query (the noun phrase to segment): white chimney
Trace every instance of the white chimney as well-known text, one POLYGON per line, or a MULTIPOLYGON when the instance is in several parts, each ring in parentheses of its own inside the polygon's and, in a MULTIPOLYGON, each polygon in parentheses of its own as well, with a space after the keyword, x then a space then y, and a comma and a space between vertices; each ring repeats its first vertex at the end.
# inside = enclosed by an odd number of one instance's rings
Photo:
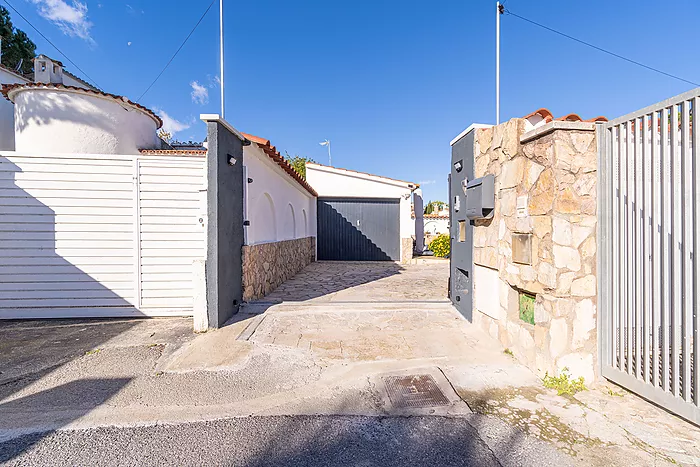
POLYGON ((63 84, 63 74, 62 63, 51 59, 43 55, 39 55, 34 60, 34 79, 35 83, 40 83, 63 84))

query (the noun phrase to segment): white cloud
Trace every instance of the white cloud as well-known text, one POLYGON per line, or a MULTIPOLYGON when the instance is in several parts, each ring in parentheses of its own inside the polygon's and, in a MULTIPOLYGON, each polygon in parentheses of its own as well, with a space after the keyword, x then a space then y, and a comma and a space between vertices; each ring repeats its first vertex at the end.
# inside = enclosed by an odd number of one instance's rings
POLYGON ((191 81, 190 85, 192 89, 191 96, 193 102, 202 105, 206 105, 209 101, 209 96, 207 87, 201 84, 196 81, 191 81))
POLYGON ((44 18, 52 22, 65 34, 72 37, 78 37, 89 42, 94 42, 90 34, 90 30, 93 25, 88 19, 88 9, 87 4, 74 0, 70 4, 65 0, 28 0, 37 6, 39 14, 44 18))
POLYGON ((184 130, 190 128, 191 124, 189 123, 182 122, 172 117, 164 111, 156 107, 153 107, 153 111, 162 119, 163 123, 163 129, 168 132, 173 136, 177 133, 184 130))
POLYGON ((418 182, 421 186, 434 184, 437 182, 434 180, 424 180, 426 181, 422 181, 418 182))
POLYGON ((127 41, 127 46, 131 46, 132 44, 132 43, 130 40, 128 43, 127 41))

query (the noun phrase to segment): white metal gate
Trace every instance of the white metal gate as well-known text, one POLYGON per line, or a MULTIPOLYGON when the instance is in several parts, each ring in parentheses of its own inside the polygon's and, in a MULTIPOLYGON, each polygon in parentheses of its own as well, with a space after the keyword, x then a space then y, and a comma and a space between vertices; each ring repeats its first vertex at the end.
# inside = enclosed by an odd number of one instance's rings
POLYGON ((700 273, 694 251, 698 252, 700 212, 700 127, 697 123, 696 109, 700 109, 700 88, 613 120, 599 127, 599 211, 600 215, 599 260, 600 359, 602 375, 693 422, 700 424, 698 306, 700 273))
POLYGON ((201 196, 205 180, 205 158, 134 155, 40 155, 0 152, 0 318, 89 317, 191 315, 193 307, 193 260, 205 258, 205 230, 198 221, 204 211, 201 196))

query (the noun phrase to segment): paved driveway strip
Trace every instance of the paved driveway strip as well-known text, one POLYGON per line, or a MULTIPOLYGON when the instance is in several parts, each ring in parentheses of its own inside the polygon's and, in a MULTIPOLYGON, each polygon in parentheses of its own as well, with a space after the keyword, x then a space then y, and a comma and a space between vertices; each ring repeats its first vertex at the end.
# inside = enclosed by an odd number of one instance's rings
MULTIPOLYGON (((199 463, 234 465, 404 465, 408 462, 431 465, 670 465, 670 460, 691 465, 700 459, 700 431, 620 390, 607 386, 594 387, 572 399, 543 388, 540 380, 506 353, 499 343, 467 322, 443 297, 447 271, 444 263, 405 266, 355 263, 350 278, 338 275, 340 266, 319 264, 328 291, 307 299, 292 300, 298 287, 288 287, 283 303, 264 301, 247 306, 225 328, 186 339, 182 320, 134 320, 107 330, 108 323, 70 328, 72 337, 78 328, 81 344, 50 365, 26 365, 27 359, 4 359, 0 371, 14 375, 0 383, 0 463, 41 465, 199 463), (411 277, 434 285, 416 291, 411 277)), ((33 324, 33 336, 47 343, 61 335, 59 326, 33 324)), ((12 356, 41 347, 15 338, 9 346, 12 356)), ((0 337, 17 332, 27 322, 0 326, 0 337)), ((306 282, 314 268, 306 268, 306 282)))

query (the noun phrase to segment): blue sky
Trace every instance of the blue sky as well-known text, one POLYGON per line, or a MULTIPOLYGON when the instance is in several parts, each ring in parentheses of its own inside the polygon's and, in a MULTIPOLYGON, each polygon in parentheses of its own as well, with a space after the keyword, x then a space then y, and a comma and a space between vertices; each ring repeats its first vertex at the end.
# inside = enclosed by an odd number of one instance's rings
MULTIPOLYGON (((447 200, 446 176, 449 170, 449 141, 471 123, 494 123, 495 2, 474 0, 427 2, 390 0, 293 2, 276 0, 240 1, 226 0, 226 118, 238 129, 270 139, 281 150, 327 163, 326 149, 317 143, 327 138, 332 141, 333 165, 422 183, 425 198, 447 200)), ((149 85, 207 7, 210 0, 11 0, 12 4, 86 72, 103 90, 136 99, 149 85)), ((652 72, 572 42, 510 16, 502 16, 502 120, 524 115, 540 107, 548 107, 557 117, 573 111, 585 118, 604 115, 611 119, 694 87, 652 72)), ((668 2, 648 0, 633 2, 538 0, 507 0, 505 7, 518 14, 620 54, 695 82, 700 82, 700 62, 696 58, 700 37, 697 33, 700 3, 689 0, 668 2)), ((218 1, 161 79, 140 102, 164 115, 178 140, 202 139, 205 131, 198 114, 218 112, 218 1)), ((15 14, 12 21, 38 44, 38 52, 61 59, 60 55, 15 14)), ((67 69, 81 75, 67 62, 67 69)))

